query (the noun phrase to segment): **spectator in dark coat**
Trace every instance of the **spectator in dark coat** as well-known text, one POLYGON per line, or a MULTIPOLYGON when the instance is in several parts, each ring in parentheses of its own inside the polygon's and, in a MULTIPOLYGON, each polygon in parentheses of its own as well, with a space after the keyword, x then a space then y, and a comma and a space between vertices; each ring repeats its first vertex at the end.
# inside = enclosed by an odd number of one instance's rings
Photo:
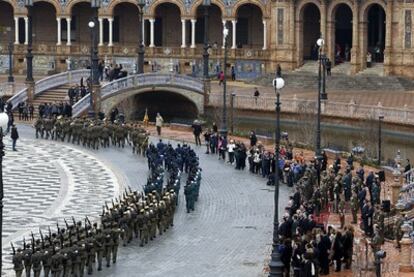
POLYGON ((11 130, 12 147, 13 151, 17 151, 16 146, 17 139, 19 138, 18 131, 17 132, 17 128, 13 123, 11 130))
POLYGON ((341 261, 344 254, 343 245, 343 240, 341 232, 338 231, 336 234, 333 247, 333 251, 334 253, 332 258, 336 263, 336 267, 335 271, 337 272, 341 271, 341 261))

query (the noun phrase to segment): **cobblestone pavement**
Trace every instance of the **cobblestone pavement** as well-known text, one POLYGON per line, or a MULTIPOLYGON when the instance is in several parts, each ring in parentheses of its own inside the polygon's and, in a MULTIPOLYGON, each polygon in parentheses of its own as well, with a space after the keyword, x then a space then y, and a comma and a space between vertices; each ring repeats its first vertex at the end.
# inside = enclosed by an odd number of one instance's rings
POLYGON ((62 218, 69 220, 73 216, 78 219, 83 219, 87 214, 92 220, 99 215, 103 203, 118 195, 119 187, 118 181, 112 171, 98 159, 92 155, 71 146, 45 140, 36 140, 26 135, 24 129, 20 136, 16 152, 12 151, 10 138, 5 139, 6 148, 3 163, 4 201, 3 222, 3 256, 4 264, 3 269, 10 274, 11 264, 11 252, 10 242, 20 245, 15 241, 21 241, 24 235, 29 243, 31 230, 37 235, 40 226, 46 234, 48 225, 54 229, 58 220, 61 227, 65 225, 62 218))
MULTIPOLYGON (((205 155, 203 147, 196 148, 203 170, 203 176, 199 200, 194 213, 186 214, 184 195, 180 192, 180 203, 176 213, 175 226, 165 234, 143 248, 139 247, 137 241, 126 247, 120 247, 118 264, 93 275, 98 276, 192 276, 262 276, 265 261, 271 243, 273 212, 273 189, 265 186, 265 179, 249 173, 236 171, 232 166, 217 160, 217 156, 205 155)), ((45 212, 39 212, 43 207, 39 204, 32 209, 35 216, 27 216, 26 212, 21 211, 11 224, 5 221, 5 229, 21 225, 13 234, 20 239, 24 233, 28 237, 28 227, 37 232, 37 226, 45 227, 49 224, 55 225, 56 219, 61 217, 80 216, 87 214, 99 214, 102 204, 113 195, 117 195, 117 182, 141 190, 148 174, 146 160, 133 155, 130 146, 124 149, 114 148, 91 151, 69 144, 33 139, 33 130, 25 126, 18 126, 22 139, 18 143, 18 152, 14 153, 7 146, 6 163, 15 164, 24 157, 38 170, 33 172, 26 170, 24 166, 13 168, 14 175, 19 176, 21 171, 23 175, 39 177, 46 176, 47 182, 40 182, 47 190, 38 197, 35 190, 30 188, 13 193, 20 193, 23 202, 36 203, 46 198, 45 202, 57 203, 55 209, 43 208, 45 212), (65 169, 72 169, 79 172, 62 177, 62 170, 58 165, 60 161, 65 169), (111 179, 94 182, 99 172, 105 172, 111 179), (59 197, 62 193, 62 188, 58 189, 59 183, 67 190, 63 193, 68 201, 62 201, 59 197), (89 181, 94 183, 94 189, 84 187, 89 181), (34 153, 43 153, 39 158, 34 158, 34 153), (93 168, 101 168, 94 174, 93 168), (108 190, 108 181, 112 184, 108 190), (98 185, 102 188, 98 193, 98 185)), ((286 205, 291 190, 282 185, 281 190, 281 208, 286 205)), ((6 170, 4 174, 14 185, 6 186, 5 202, 11 193, 9 187, 16 186, 17 181, 6 170)), ((4 248, 9 248, 9 243, 4 240, 4 248)), ((10 249, 4 249, 5 254, 10 253, 10 249)), ((9 261, 11 255, 5 255, 9 261)))

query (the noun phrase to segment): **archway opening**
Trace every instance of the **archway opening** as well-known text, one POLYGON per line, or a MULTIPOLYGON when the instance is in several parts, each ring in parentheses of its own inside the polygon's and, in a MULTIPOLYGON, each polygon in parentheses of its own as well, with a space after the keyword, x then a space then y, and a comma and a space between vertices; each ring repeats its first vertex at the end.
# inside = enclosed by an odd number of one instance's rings
POLYGON ((113 42, 117 42, 123 45, 137 45, 139 36, 139 28, 141 28, 141 25, 139 21, 139 8, 135 5, 128 2, 124 2, 116 5, 113 12, 114 16, 113 42))
MULTIPOLYGON (((222 21, 222 16, 220 8, 216 5, 212 4, 209 8, 208 13, 209 16, 208 21, 208 34, 209 42, 211 46, 222 45, 222 32, 223 28, 222 21)), ((195 41, 196 39, 196 44, 204 44, 204 28, 205 24, 204 17, 205 9, 203 5, 200 5, 197 9, 197 18, 195 32, 196 36, 195 41)), ((191 32, 188 33, 191 35, 191 32)))
POLYGON ((182 39, 181 30, 181 15, 179 7, 177 5, 170 3, 163 3, 157 6, 155 13, 156 15, 155 19, 154 42, 156 46, 169 46, 176 47, 181 45, 181 37, 182 39))
POLYGON ((123 111, 127 118, 131 120, 142 120, 145 113, 145 109, 147 109, 150 121, 155 121, 155 117, 158 112, 162 115, 165 122, 188 123, 197 118, 198 114, 198 110, 195 104, 187 98, 177 93, 165 90, 159 90, 157 91, 152 91, 141 93, 131 96, 124 100, 117 106, 119 110, 123 111))
POLYGON ((321 36, 320 27, 320 13, 319 9, 316 5, 312 3, 308 3, 303 9, 302 19, 303 29, 303 56, 304 60, 318 60, 318 48, 316 43, 317 39, 321 36))
POLYGON ((351 8, 346 4, 341 4, 337 6, 335 13, 335 65, 344 62, 349 62, 351 58, 352 36, 352 20, 353 16, 351 8))
POLYGON ((374 4, 369 7, 367 16, 368 24, 367 32, 368 40, 367 38, 368 43, 368 47, 367 51, 371 54, 372 60, 373 62, 382 63, 384 60, 385 35, 386 30, 385 25, 386 19, 386 15, 384 9, 379 4, 374 4))
POLYGON ((237 48, 247 47, 250 48, 259 48, 263 47, 263 15, 261 9, 257 6, 253 4, 246 4, 239 7, 237 11, 236 37, 237 48))
POLYGON ((56 44, 57 40, 57 29, 56 12, 55 7, 51 4, 47 2, 35 2, 34 4, 33 11, 32 15, 33 43, 45 43, 56 44))
MULTIPOLYGON (((71 32, 71 40, 76 43, 85 45, 89 47, 91 42, 91 34, 90 30, 88 26, 89 21, 93 18, 94 12, 92 8, 90 3, 86 2, 79 2, 74 5, 72 9, 71 32)), ((66 22, 64 19, 65 24, 62 24, 62 37, 65 37, 67 28, 66 22)))
POLYGON ((13 7, 10 3, 2 1, 0 1, 0 26, 8 28, 10 28, 8 31, 0 32, 0 41, 5 42, 10 40, 8 39, 14 40, 14 23, 13 16, 14 12, 13 11, 13 7))

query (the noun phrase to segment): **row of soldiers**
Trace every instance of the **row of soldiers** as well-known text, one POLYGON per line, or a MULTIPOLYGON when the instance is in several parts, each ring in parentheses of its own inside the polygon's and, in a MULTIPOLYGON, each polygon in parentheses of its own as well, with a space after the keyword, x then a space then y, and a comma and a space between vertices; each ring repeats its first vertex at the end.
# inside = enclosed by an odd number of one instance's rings
POLYGON ((65 220, 66 228, 60 228, 58 222, 56 232, 52 232, 49 226, 47 236, 39 229, 40 238, 36 238, 32 232, 31 243, 26 243, 23 238, 23 248, 16 249, 12 243, 14 269, 17 277, 21 277, 24 270, 27 277, 31 276, 32 270, 35 277, 41 276, 42 268, 45 277, 50 276, 84 276, 85 271, 91 275, 96 267, 98 271, 102 271, 102 265, 105 258, 106 266, 110 268, 111 262, 116 264, 118 248, 121 241, 125 247, 134 237, 140 238, 142 246, 155 238, 157 231, 161 234, 167 230, 173 223, 175 210, 176 196, 173 190, 159 194, 155 191, 146 195, 130 189, 123 194, 120 198, 112 202, 110 209, 105 202, 100 225, 96 222, 92 224, 86 216, 84 224, 80 221, 76 222, 72 216, 72 225, 65 220))
POLYGON ((158 145, 150 144, 147 153, 148 163, 152 174, 151 174, 143 191, 153 189, 160 190, 163 182, 164 174, 164 166, 169 175, 169 179, 167 182, 167 189, 174 190, 177 195, 178 195, 180 188, 180 182, 176 180, 184 170, 188 175, 184 189, 184 193, 186 201, 186 206, 187 212, 194 211, 195 207, 195 203, 198 199, 201 180, 201 169, 199 166, 199 160, 194 150, 186 144, 182 145, 178 144, 175 150, 170 143, 164 144, 161 139, 157 144, 158 145))
POLYGON ((104 120, 98 120, 83 118, 65 118, 60 116, 56 118, 38 118, 34 124, 36 138, 40 138, 65 141, 80 145, 97 150, 100 147, 108 148, 112 142, 112 145, 124 148, 127 142, 131 145, 133 153, 144 155, 148 146, 149 134, 144 128, 137 124, 122 124, 115 121, 114 123, 104 120))

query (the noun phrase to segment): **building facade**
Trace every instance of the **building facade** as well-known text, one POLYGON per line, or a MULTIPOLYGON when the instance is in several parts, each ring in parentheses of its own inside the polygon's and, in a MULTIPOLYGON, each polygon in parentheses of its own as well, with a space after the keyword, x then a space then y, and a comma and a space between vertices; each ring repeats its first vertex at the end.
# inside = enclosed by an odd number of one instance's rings
MULTIPOLYGON (((409 0, 219 0, 213 0, 209 10, 208 31, 210 47, 210 69, 212 74, 221 68, 224 39, 222 31, 225 25, 229 30, 227 41, 229 48, 229 67, 233 65, 241 78, 254 77, 265 72, 273 72, 279 63, 285 71, 301 67, 306 59, 317 59, 316 40, 321 36, 325 41, 324 51, 331 60, 338 63, 346 62, 350 64, 351 74, 355 74, 367 68, 367 59, 383 64, 384 75, 403 75, 414 78, 413 35, 413 16, 414 2, 409 0)), ((165 71, 178 70, 183 73, 200 73, 202 69, 204 22, 203 0, 148 0, 144 9, 144 25, 140 25, 139 8, 134 0, 103 0, 98 13, 99 57, 107 63, 117 63, 132 71, 136 62, 139 28, 142 28, 145 46, 145 69, 165 71)), ((62 71, 68 68, 79 68, 89 64, 91 41, 91 32, 87 24, 95 14, 90 2, 85 0, 34 0, 32 21, 33 37, 34 69, 40 73, 49 73, 62 71)), ((7 49, 8 40, 14 42, 14 71, 25 72, 25 54, 28 41, 28 26, 29 22, 23 0, 0 0, 0 26, 9 27, 9 32, 0 32, 0 72, 5 72, 8 66, 7 49)))

